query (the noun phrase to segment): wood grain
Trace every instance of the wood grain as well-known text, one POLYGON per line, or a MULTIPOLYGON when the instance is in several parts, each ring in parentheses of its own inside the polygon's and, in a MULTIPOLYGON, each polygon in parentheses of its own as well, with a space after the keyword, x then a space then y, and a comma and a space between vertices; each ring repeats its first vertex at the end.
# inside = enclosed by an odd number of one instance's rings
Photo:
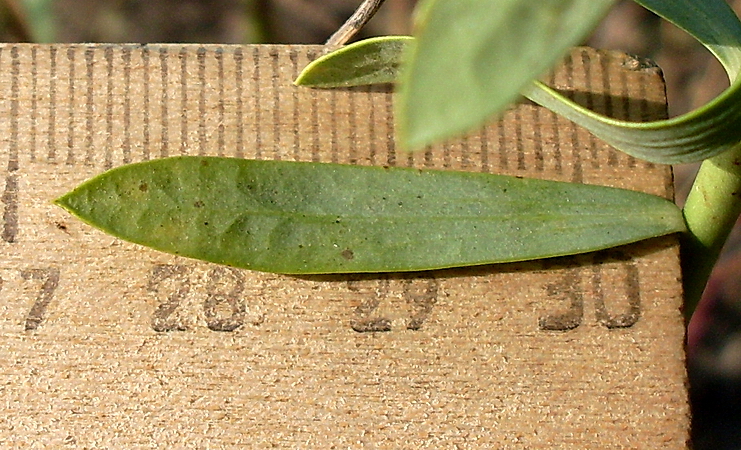
MULTIPOLYGON (((680 276, 676 239, 669 237, 580 257, 406 275, 331 276, 298 278, 230 269, 165 255, 116 240, 74 220, 49 202, 85 179, 119 164, 172 155, 196 154, 471 170, 625 187, 671 197, 671 169, 638 161, 614 150, 576 126, 530 103, 521 103, 483 129, 412 156, 395 150, 391 91, 386 87, 324 91, 295 88, 290 81, 322 48, 313 46, 47 45, 0 45, 0 156, 3 221, 0 260, 0 413, 0 444, 5 448, 322 448, 685 449, 690 418, 685 383, 680 276)), ((643 121, 667 114, 659 69, 618 53, 576 49, 550 80, 582 103, 617 117, 643 121)))

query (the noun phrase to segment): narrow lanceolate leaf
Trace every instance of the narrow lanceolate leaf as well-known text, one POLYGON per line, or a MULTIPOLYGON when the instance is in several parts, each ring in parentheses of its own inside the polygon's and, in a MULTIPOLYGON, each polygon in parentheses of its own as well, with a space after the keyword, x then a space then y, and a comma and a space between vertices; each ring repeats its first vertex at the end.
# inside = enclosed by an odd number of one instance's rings
POLYGON ((684 230, 684 222, 678 207, 663 198, 628 190, 476 173, 206 157, 176 157, 118 167, 86 182, 55 202, 83 220, 118 237, 166 252, 247 269, 292 274, 411 271, 533 259, 586 252, 684 230))
POLYGON ((385 36, 366 39, 349 45, 319 58, 307 65, 294 82, 296 85, 321 88, 332 87, 342 87, 395 82, 401 61, 400 55, 406 46, 414 38, 406 36, 385 36))
POLYGON ((552 67, 570 47, 582 41, 603 17, 615 0, 423 0, 418 7, 415 35, 418 39, 406 55, 397 107, 399 141, 403 147, 414 150, 479 126, 513 102, 526 85, 552 67))

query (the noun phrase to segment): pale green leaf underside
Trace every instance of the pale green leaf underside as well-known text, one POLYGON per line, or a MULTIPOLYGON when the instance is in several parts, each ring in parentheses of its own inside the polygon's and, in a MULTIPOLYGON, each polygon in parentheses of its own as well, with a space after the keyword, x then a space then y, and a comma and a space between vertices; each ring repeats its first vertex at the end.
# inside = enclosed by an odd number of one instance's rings
POLYGON ((55 201, 84 221, 120 238, 170 253, 248 269, 291 274, 410 271, 534 259, 592 251, 684 230, 684 221, 676 205, 660 197, 622 189, 476 173, 206 157, 175 157, 118 167, 84 183, 55 201))
POLYGON ((499 112, 514 101, 525 86, 552 67, 571 47, 581 42, 606 13, 615 0, 423 0, 418 6, 415 35, 418 39, 405 56, 397 106, 398 141, 403 148, 415 150, 482 125, 491 115, 499 112))
POLYGON ((323 87, 337 87, 376 84, 395 81, 400 62, 399 55, 405 47, 414 38, 403 36, 384 36, 363 40, 361 45, 352 44, 330 53, 319 58, 307 65, 293 83, 300 86, 323 87))
POLYGON ((295 85, 313 88, 335 88, 392 83, 398 83, 400 69, 406 49, 414 42, 414 38, 409 36, 385 36, 380 38, 370 38, 358 41, 322 56, 313 61, 304 68, 294 82, 295 85), (368 61, 359 66, 355 66, 358 60, 368 61), (378 70, 378 66, 384 66, 388 69, 378 70))

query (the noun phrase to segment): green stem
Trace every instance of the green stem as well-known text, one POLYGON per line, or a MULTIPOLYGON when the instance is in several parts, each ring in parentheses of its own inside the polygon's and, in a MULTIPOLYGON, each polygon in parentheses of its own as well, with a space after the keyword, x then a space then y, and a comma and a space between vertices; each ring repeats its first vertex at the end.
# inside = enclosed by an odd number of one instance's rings
POLYGON ((741 142, 730 150, 703 162, 686 202, 684 212, 689 232, 683 246, 682 253, 686 318, 690 317, 700 300, 711 273, 726 240, 741 213, 741 142))

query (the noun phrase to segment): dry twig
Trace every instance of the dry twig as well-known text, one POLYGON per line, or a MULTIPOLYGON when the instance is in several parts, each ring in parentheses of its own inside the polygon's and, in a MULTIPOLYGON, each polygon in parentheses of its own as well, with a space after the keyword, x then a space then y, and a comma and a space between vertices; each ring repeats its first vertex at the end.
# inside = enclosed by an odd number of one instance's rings
POLYGON ((8 19, 9 25, 13 32, 18 35, 18 39, 23 42, 33 42, 32 35, 25 11, 21 3, 17 0, 5 0, 1 3, 4 3, 8 13, 8 19))
POLYGON ((365 24, 369 21, 384 2, 386 0, 364 0, 355 12, 350 17, 326 42, 326 46, 341 46, 345 44, 362 29, 365 24))

